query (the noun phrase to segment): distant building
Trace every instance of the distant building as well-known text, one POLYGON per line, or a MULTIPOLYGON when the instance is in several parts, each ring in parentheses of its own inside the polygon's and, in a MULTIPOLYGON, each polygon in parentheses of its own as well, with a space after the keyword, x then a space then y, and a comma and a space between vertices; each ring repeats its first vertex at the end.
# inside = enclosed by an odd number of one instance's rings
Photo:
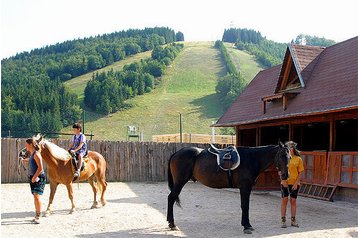
MULTIPOLYGON (((358 37, 356 37, 326 48, 311 46, 290 44, 287 48, 282 64, 259 72, 247 87, 218 121, 214 126, 219 127, 236 127, 237 146, 256 146, 272 144, 277 144, 278 140, 285 141, 292 140, 298 143, 298 146, 302 153, 306 169, 302 180, 308 184, 332 185, 337 186, 336 197, 357 198, 358 184, 358 37)), ((271 168, 260 177, 257 187, 270 188, 278 187, 278 178, 276 169, 271 168)))

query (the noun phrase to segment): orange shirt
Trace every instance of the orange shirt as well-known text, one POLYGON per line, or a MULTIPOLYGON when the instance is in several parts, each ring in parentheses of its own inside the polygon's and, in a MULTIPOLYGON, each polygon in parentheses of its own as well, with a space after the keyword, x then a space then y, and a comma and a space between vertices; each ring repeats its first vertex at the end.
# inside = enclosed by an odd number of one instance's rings
POLYGON ((301 173, 304 169, 303 162, 301 158, 301 157, 293 155, 288 164, 288 169, 289 177, 287 180, 288 185, 293 185, 295 182, 300 172, 301 173))

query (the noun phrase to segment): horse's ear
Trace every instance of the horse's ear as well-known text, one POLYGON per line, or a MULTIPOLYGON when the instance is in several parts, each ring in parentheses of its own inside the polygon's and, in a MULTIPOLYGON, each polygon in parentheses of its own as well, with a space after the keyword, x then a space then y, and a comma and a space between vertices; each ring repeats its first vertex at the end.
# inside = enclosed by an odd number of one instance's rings
POLYGON ((284 144, 279 140, 278 144, 279 144, 280 147, 284 147, 284 144))

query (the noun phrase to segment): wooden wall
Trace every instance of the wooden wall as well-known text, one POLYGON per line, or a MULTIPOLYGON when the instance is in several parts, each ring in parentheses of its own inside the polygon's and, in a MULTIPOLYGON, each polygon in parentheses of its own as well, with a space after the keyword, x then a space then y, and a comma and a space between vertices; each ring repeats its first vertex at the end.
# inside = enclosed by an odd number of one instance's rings
MULTIPOLYGON (((102 154, 105 158, 107 162, 107 170, 106 175, 107 181, 121 181, 125 182, 132 181, 165 181, 167 178, 167 163, 171 155, 176 151, 185 146, 197 146, 201 148, 207 148, 207 144, 166 143, 146 142, 131 142, 99 141, 93 140, 88 142, 89 148, 102 154)), ((27 172, 22 169, 20 176, 17 172, 18 160, 18 153, 25 145, 25 139, 1 138, 1 183, 27 182, 27 172)), ((70 140, 51 139, 52 142, 67 150, 70 144, 70 140)), ((45 164, 45 171, 47 169, 45 164)))

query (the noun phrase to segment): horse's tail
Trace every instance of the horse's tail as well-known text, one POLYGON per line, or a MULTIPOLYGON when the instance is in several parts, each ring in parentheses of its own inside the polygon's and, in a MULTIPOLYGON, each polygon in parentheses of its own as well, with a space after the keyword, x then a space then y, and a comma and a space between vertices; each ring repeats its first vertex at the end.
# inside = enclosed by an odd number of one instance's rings
MULTIPOLYGON (((173 156, 175 153, 170 157, 168 164, 168 172, 167 170, 168 178, 168 186, 171 192, 172 192, 174 185, 173 177, 171 171, 170 166, 171 160, 173 156)), ((181 202, 179 198, 179 196, 177 196, 173 199, 175 199, 175 204, 176 202, 177 206, 181 207, 181 202)))

